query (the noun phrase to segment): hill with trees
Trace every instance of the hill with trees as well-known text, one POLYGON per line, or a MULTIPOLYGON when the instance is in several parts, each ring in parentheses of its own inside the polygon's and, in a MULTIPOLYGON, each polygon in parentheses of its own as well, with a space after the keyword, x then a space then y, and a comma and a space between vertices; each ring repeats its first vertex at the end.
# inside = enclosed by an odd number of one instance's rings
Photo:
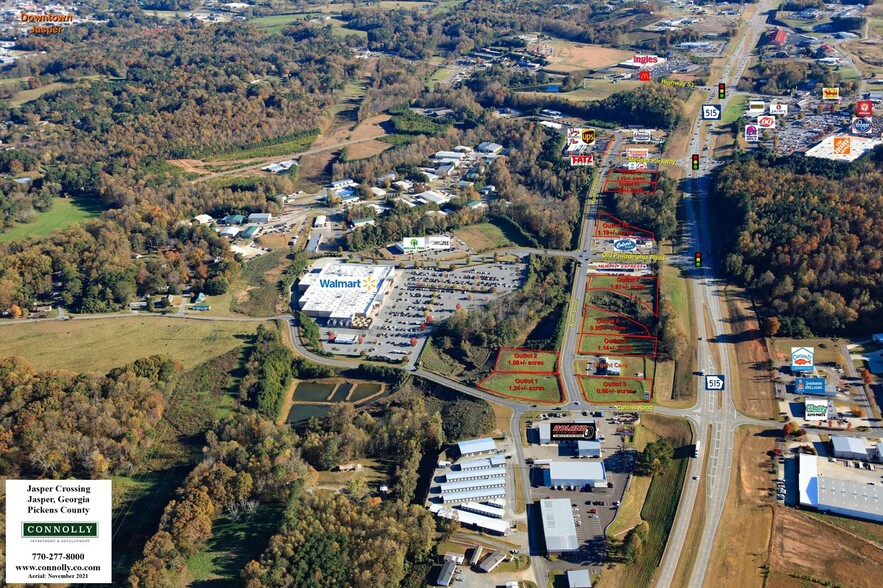
POLYGON ((780 327, 774 335, 801 336, 879 331, 883 326, 883 212, 883 174, 879 167, 883 157, 883 151, 878 148, 872 155, 848 164, 795 156, 777 157, 766 151, 753 156, 741 155, 721 169, 713 185, 718 227, 727 251, 725 266, 731 276, 754 291, 763 300, 764 312, 777 317, 780 327))

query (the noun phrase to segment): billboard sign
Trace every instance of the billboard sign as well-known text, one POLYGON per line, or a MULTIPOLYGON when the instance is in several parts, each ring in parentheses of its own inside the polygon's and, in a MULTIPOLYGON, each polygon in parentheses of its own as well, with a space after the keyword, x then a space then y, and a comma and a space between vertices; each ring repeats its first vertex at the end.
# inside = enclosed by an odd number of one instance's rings
POLYGON ((839 100, 840 98, 839 87, 834 87, 830 88, 822 88, 822 96, 823 100, 839 100))
POLYGON ((853 134, 865 134, 870 133, 872 129, 872 125, 871 118, 868 117, 862 118, 855 117, 852 121, 852 130, 853 134))
POLYGON ((552 423, 550 426, 550 440, 555 441, 581 441, 596 440, 597 436, 597 432, 596 425, 589 423, 552 423))
POLYGON ((826 395, 826 380, 823 378, 795 378, 794 393, 800 395, 815 395, 822 396, 826 395))
POLYGON ((788 112, 788 105, 781 103, 771 103, 769 107, 769 113, 773 115, 786 115, 788 112))
POLYGON ((826 400, 815 400, 807 399, 805 402, 805 420, 810 421, 820 421, 827 420, 828 404, 826 400))
POLYGON ((571 166, 589 166, 593 165, 593 155, 589 154, 590 155, 571 155, 570 158, 571 166))
POLYGON ((706 104, 702 106, 702 120, 721 120, 721 116, 722 110, 720 105, 714 104, 706 104))
POLYGON ((452 248, 452 242, 450 237, 442 235, 443 236, 425 237, 413 237, 402 239, 401 248, 406 252, 413 252, 429 250, 447 250, 452 248))
POLYGON ((745 142, 759 142, 759 128, 755 125, 748 124, 745 128, 745 142))
POLYGON ((870 100, 859 100, 856 104, 856 116, 861 117, 869 117, 873 115, 873 102, 870 100))
POLYGON ((627 151, 627 156, 631 158, 645 158, 649 157, 649 149, 645 148, 628 148, 627 151))
POLYGON ((751 115, 759 114, 763 113, 766 107, 765 102, 761 101, 749 101, 748 108, 748 113, 751 115))
POLYGON ((833 153, 836 155, 851 155, 851 141, 849 137, 835 137, 833 140, 833 153))
POLYGON ((618 251, 631 251, 637 248, 637 243, 635 239, 630 239, 624 238, 615 240, 613 244, 613 248, 618 251))
POLYGON ((588 146, 594 144, 596 139, 596 133, 594 129, 569 128, 567 134, 567 140, 569 145, 588 146))
POLYGON ((814 371, 814 348, 798 347, 791 347, 791 372, 808 371, 814 371))
POLYGON ((772 129, 776 127, 776 120, 774 116, 768 115, 762 115, 757 118, 757 126, 762 129, 772 129))

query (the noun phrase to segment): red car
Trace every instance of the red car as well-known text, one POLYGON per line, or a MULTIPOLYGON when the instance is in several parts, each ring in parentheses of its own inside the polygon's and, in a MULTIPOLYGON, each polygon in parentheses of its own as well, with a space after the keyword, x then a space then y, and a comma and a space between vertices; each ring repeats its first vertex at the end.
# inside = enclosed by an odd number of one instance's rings
POLYGON ((597 513, 597 509, 595 508, 591 508, 590 510, 589 508, 589 513, 597 513))

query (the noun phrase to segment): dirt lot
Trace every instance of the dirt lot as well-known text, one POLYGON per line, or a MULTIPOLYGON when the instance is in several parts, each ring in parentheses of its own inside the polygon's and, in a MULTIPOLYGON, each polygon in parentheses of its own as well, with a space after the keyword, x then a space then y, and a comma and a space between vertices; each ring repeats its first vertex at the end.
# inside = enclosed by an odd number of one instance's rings
POLYGON ((728 290, 727 303, 723 308, 724 318, 731 325, 731 336, 735 341, 736 358, 739 377, 738 385, 732 388, 737 409, 748 415, 760 418, 775 417, 779 409, 776 404, 768 366, 770 358, 755 315, 751 309, 750 302, 741 290, 729 286, 728 290))
POLYGON ((788 574, 799 574, 834 582, 840 585, 861 588, 880 587, 880 578, 883 573, 883 551, 880 546, 823 523, 802 512, 785 508, 776 508, 774 524, 774 535, 771 547, 771 575, 767 588, 789 588, 799 585, 788 574))
POLYGON ((596 45, 574 43, 563 41, 550 41, 549 45, 553 46, 554 54, 549 59, 550 65, 544 68, 548 71, 565 73, 578 70, 593 69, 609 66, 629 58, 634 53, 596 45))
MULTIPOLYGON (((763 586, 763 566, 768 562, 768 549, 773 518, 773 508, 767 496, 770 477, 766 468, 769 463, 767 452, 775 448, 775 437, 761 437, 756 434, 763 429, 742 427, 736 436, 734 448, 734 469, 730 488, 716 539, 716 546, 707 569, 705 586, 717 588, 722 587, 743 588, 763 586)), ((804 540, 802 536, 794 538, 804 540)))
POLYGON ((356 140, 370 138, 375 138, 386 134, 386 130, 381 125, 389 120, 392 116, 384 114, 368 118, 362 121, 355 130, 354 129, 349 138, 352 140, 356 140))
POLYGON ((392 144, 376 140, 371 140, 354 144, 347 147, 347 160, 355 160, 370 157, 378 154, 392 147, 392 144))

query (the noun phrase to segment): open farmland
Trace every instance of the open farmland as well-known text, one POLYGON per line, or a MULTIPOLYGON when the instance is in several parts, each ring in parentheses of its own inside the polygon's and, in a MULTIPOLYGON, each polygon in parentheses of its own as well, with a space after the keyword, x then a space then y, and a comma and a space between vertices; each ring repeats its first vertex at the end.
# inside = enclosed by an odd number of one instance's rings
POLYGON ((551 64, 544 68, 547 72, 566 73, 579 70, 592 70, 613 65, 629 58, 634 54, 631 52, 598 45, 586 44, 560 40, 552 40, 545 43, 552 48, 553 53, 548 59, 551 64))
POLYGON ((140 317, 134 314, 131 318, 77 319, 69 321, 48 321, 10 325, 0 332, 0 356, 17 355, 28 360, 38 369, 65 369, 81 372, 105 373, 111 369, 152 354, 167 354, 182 362, 184 369, 189 369, 243 344, 243 335, 253 335, 259 322, 238 322, 232 321, 214 322, 156 317, 140 317))

